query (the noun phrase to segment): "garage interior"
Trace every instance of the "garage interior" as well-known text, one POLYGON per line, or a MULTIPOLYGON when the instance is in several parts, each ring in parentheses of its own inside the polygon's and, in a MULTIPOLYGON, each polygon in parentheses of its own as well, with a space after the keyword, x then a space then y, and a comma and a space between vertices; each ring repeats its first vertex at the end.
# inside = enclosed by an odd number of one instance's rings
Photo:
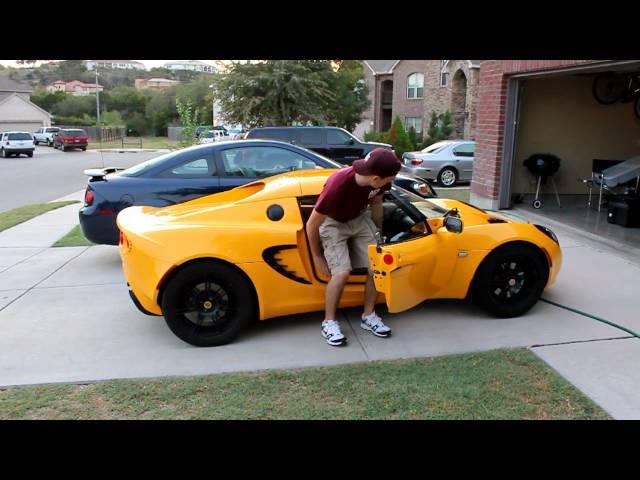
POLYGON ((638 247, 640 243, 640 198, 638 188, 640 184, 640 119, 635 111, 635 98, 640 95, 640 62, 619 64, 604 68, 518 79, 514 128, 512 132, 513 150, 508 189, 502 189, 503 195, 509 195, 509 205, 514 208, 536 213, 570 226, 638 247), (631 75, 637 80, 632 84, 635 94, 627 101, 618 101, 607 105, 599 103, 594 96, 593 88, 595 75, 614 72, 631 75), (541 179, 539 199, 543 205, 533 206, 539 177, 523 164, 532 155, 537 159, 540 154, 550 154, 560 159, 559 169, 552 175, 541 179), (605 176, 605 182, 591 181, 594 176, 597 180, 602 172, 605 176), (600 203, 601 183, 604 187, 600 203), (589 202, 589 187, 591 187, 591 197, 589 202), (618 181, 631 176, 630 180, 618 181))

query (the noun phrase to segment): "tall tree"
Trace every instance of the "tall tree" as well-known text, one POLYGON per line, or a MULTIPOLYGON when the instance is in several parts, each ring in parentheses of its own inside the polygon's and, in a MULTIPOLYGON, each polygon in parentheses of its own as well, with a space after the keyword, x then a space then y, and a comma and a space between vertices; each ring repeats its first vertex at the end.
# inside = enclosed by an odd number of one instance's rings
POLYGON ((329 105, 328 110, 329 121, 333 124, 352 132, 361 120, 363 112, 369 107, 370 103, 368 96, 368 88, 364 80, 363 64, 356 60, 345 60, 334 63, 339 67, 335 73, 331 75, 331 83, 335 98, 329 105))
POLYGON ((223 117, 230 123, 240 123, 250 126, 275 125, 290 125, 294 122, 319 124, 327 121, 327 106, 335 99, 329 80, 331 64, 327 61, 283 60, 270 60, 259 63, 249 64, 233 63, 227 74, 219 76, 214 83, 215 89, 214 95, 221 104, 223 117))

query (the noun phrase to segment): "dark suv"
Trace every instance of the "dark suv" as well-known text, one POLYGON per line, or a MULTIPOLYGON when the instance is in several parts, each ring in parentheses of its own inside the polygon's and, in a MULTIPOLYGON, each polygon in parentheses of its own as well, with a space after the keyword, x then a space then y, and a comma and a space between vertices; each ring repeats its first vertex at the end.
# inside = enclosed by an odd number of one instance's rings
POLYGON ((349 165, 356 159, 364 158, 371 150, 381 147, 392 149, 392 145, 373 142, 362 142, 344 129, 335 127, 261 127, 250 130, 245 139, 266 139, 283 141, 304 147, 343 164, 349 165))

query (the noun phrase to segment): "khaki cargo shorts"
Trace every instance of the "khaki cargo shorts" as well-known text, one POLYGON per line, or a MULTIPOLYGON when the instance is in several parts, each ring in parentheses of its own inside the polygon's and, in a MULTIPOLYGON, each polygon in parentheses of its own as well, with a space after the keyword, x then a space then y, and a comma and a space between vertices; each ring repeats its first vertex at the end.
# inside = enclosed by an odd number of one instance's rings
POLYGON ((358 268, 369 268, 368 246, 376 243, 375 233, 377 229, 368 210, 349 222, 339 222, 328 216, 320 227, 319 232, 325 258, 332 275, 358 268))

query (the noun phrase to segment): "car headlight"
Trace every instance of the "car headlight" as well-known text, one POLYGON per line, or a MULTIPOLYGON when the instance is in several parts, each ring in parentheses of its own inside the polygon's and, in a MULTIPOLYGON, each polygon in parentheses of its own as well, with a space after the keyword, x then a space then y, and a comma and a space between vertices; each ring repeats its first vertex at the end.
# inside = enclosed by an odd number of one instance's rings
POLYGON ((421 194, 428 194, 430 191, 428 187, 425 183, 419 183, 415 182, 414 184, 413 182, 412 188, 417 192, 421 194))
POLYGON ((541 225, 535 225, 535 227, 550 238, 559 245, 559 241, 557 237, 553 231, 548 228, 541 225))

